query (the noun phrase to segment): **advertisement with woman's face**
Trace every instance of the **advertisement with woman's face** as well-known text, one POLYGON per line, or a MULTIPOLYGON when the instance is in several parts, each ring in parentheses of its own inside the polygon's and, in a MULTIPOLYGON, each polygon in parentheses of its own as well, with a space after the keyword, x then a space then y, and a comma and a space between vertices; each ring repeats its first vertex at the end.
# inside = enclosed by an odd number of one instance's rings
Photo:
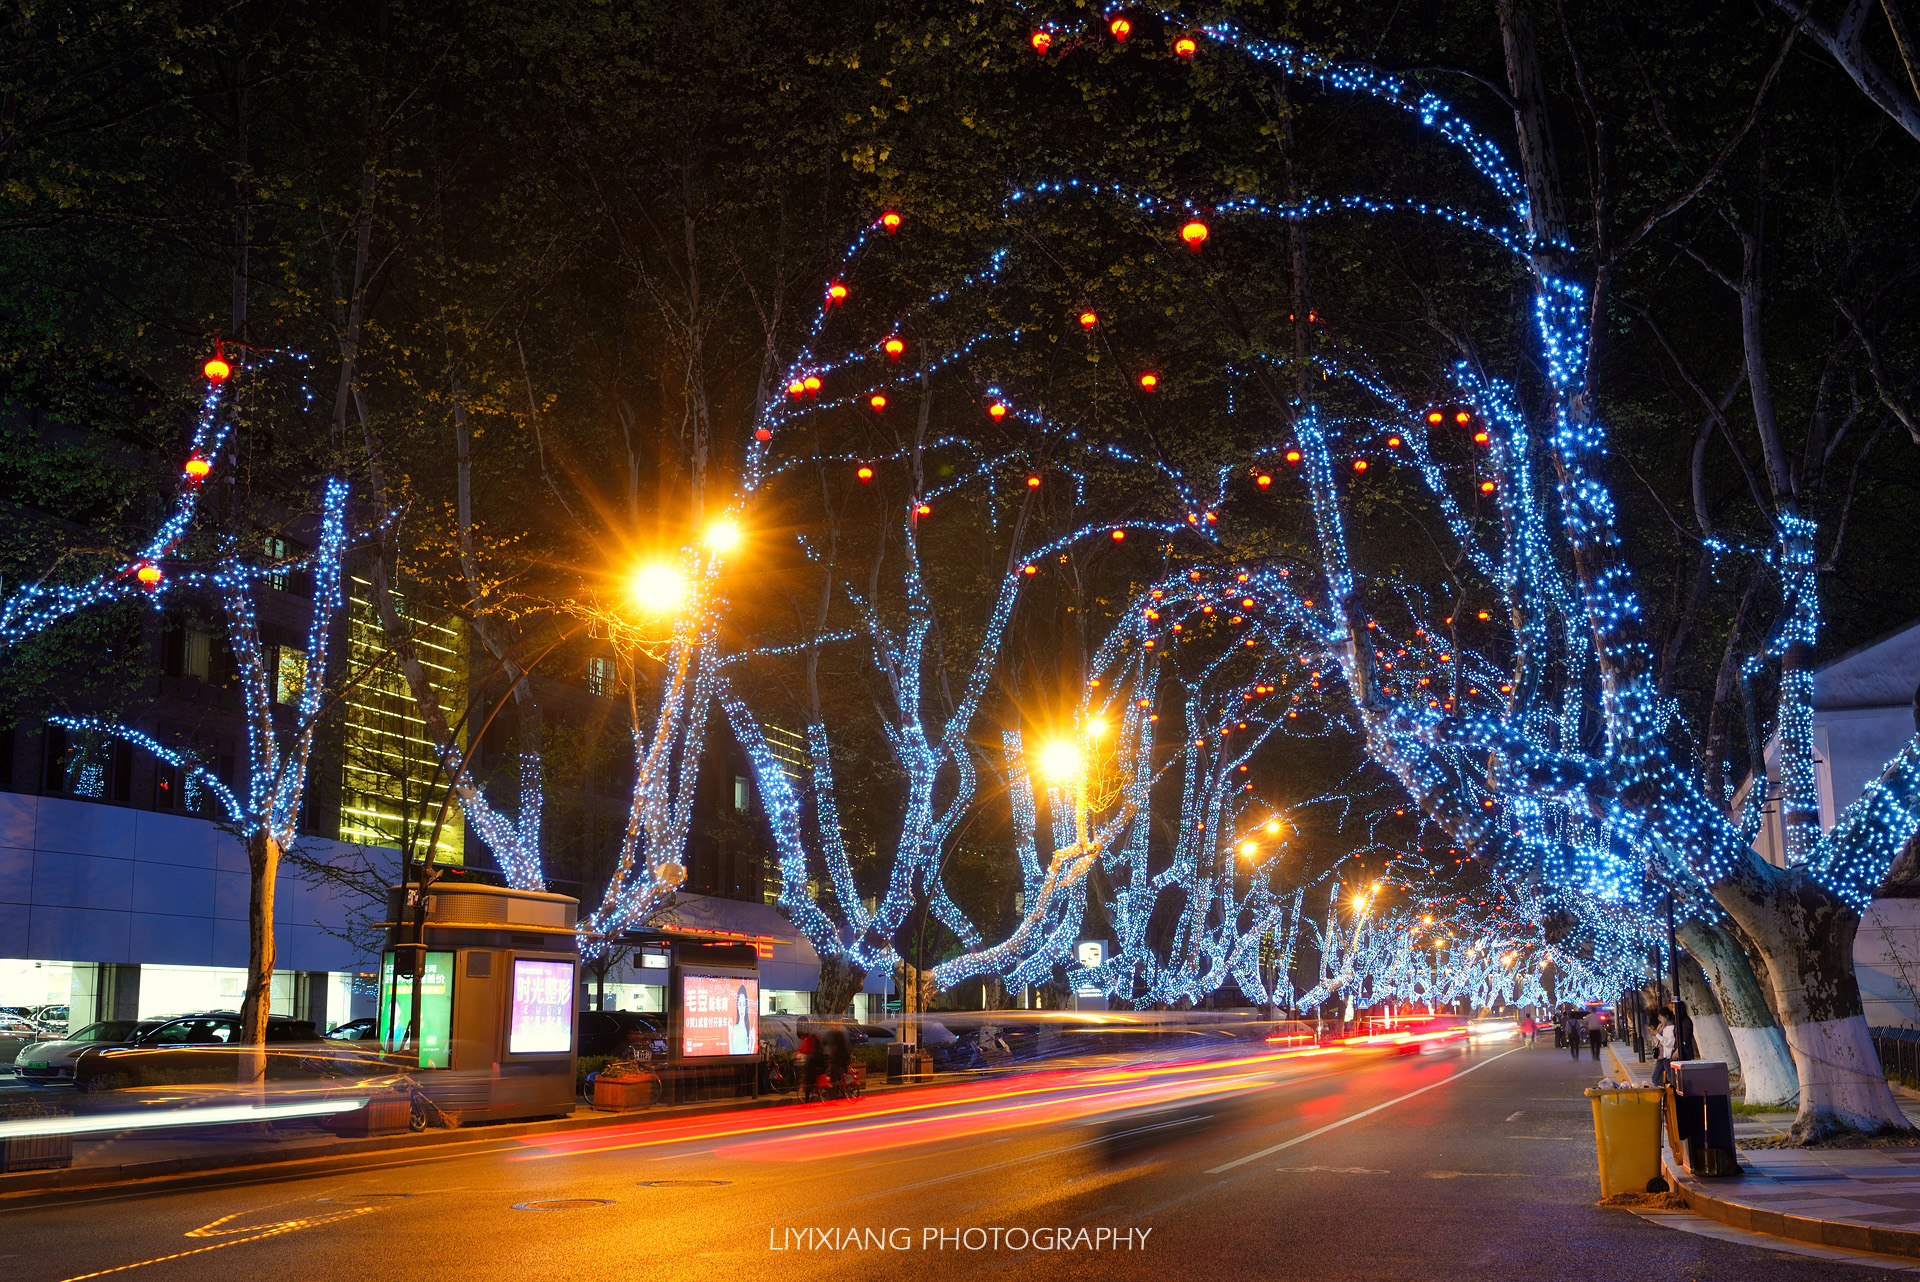
POLYGON ((683 997, 682 1054, 688 1058, 754 1054, 758 1048, 758 980, 751 977, 682 975, 683 997))

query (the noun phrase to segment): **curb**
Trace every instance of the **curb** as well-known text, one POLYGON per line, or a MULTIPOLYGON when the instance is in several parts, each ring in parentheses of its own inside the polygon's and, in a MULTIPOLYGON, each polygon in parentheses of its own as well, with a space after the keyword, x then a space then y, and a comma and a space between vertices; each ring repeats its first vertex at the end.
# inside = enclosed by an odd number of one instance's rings
MULTIPOLYGON (((279 1180, 387 1164, 395 1156, 400 1161, 426 1161, 485 1152, 489 1146, 518 1149, 498 1142, 540 1135, 569 1133, 650 1120, 674 1120, 739 1113, 799 1102, 796 1093, 729 1102, 719 1108, 688 1105, 575 1115, 569 1117, 341 1141, 317 1152, 289 1153, 263 1149, 245 1153, 223 1153, 103 1166, 69 1168, 0 1175, 0 1212, 70 1200, 69 1195, 105 1192, 160 1192, 270 1179, 279 1180)), ((864 1093, 871 1097, 915 1089, 919 1084, 877 1085, 864 1093)))
MULTIPOLYGON (((1661 1140, 1661 1165, 1663 1176, 1686 1203, 1689 1211, 1735 1228, 1818 1245, 1920 1260, 1920 1231, 1854 1224, 1793 1215, 1743 1203, 1736 1198, 1708 1192, 1704 1183, 1683 1170, 1674 1160, 1663 1129, 1661 1140)), ((1634 1080, 1631 1068, 1609 1044, 1619 1076, 1634 1080)))
POLYGON ((1920 1258, 1920 1231, 1861 1225, 1797 1216, 1757 1207, 1729 1198, 1706 1193, 1699 1181, 1677 1169, 1663 1141, 1662 1154, 1662 1173, 1687 1204, 1689 1210, 1732 1227, 1808 1243, 1913 1259, 1920 1258))

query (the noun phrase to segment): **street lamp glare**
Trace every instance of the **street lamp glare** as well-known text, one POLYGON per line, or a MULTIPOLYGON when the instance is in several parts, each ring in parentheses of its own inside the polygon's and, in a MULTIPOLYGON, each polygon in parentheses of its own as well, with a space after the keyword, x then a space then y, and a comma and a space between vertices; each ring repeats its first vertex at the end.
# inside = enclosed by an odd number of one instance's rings
POLYGON ((1045 745, 1041 751, 1041 766, 1046 775, 1057 781, 1070 780, 1078 770, 1080 755, 1075 745, 1069 740, 1056 740, 1045 745))
POLYGON ((1277 836, 1281 830, 1281 826, 1278 820, 1271 820, 1263 827, 1266 834, 1270 836, 1277 836))
POLYGON ((1105 721, 1102 717, 1095 716, 1086 723, 1086 734, 1089 739, 1096 739, 1103 735, 1107 728, 1105 721))
POLYGON ((1256 854, 1258 849, 1257 844, 1250 840, 1242 843, 1239 848, 1239 852, 1242 856, 1250 858, 1256 854))
POLYGON ((673 613, 683 606, 689 593, 689 584, 683 572, 669 563, 655 562, 641 567, 634 576, 630 589, 632 598, 639 607, 652 614, 661 615, 673 613))
POLYGON ((744 536, 738 524, 729 517, 721 517, 710 523, 705 530, 704 540, 709 548, 719 554, 729 553, 739 546, 744 536))

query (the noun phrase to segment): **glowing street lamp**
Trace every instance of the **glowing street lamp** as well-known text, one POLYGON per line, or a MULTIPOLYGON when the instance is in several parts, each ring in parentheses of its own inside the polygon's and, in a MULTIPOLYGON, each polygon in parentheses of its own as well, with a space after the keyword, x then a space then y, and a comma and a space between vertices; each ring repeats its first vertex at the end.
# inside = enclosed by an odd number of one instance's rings
POLYGON ((630 584, 630 595, 634 603, 647 613, 659 616, 669 615, 683 608, 690 596, 690 584, 684 572, 676 566, 665 562, 654 562, 643 566, 636 572, 630 584))
POLYGON ((1070 740, 1061 739, 1048 742, 1041 750, 1040 761, 1043 772, 1055 782, 1064 783, 1072 780, 1081 770, 1082 756, 1077 745, 1070 740))
POLYGON ((722 517, 716 519, 707 526, 703 536, 703 542, 716 554, 724 555, 733 551, 739 547, 744 537, 743 531, 731 517, 722 517))

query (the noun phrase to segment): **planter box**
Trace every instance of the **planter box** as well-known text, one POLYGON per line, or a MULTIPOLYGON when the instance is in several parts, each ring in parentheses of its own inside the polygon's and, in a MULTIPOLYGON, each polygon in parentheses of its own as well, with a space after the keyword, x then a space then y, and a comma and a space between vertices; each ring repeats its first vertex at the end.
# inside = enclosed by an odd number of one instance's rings
POLYGON ((596 1110, 611 1111, 626 1111, 648 1107, 652 1102, 655 1086, 654 1080, 643 1078, 610 1080, 600 1076, 595 1082, 593 1106, 596 1110))
POLYGON ((329 1126, 336 1134, 358 1138, 402 1134, 410 1130, 411 1112, 411 1099, 406 1095, 372 1096, 363 1108, 336 1115, 329 1120, 329 1126))
POLYGON ((72 1164, 72 1137, 68 1135, 16 1137, 0 1140, 0 1174, 36 1170, 69 1168, 72 1164))

